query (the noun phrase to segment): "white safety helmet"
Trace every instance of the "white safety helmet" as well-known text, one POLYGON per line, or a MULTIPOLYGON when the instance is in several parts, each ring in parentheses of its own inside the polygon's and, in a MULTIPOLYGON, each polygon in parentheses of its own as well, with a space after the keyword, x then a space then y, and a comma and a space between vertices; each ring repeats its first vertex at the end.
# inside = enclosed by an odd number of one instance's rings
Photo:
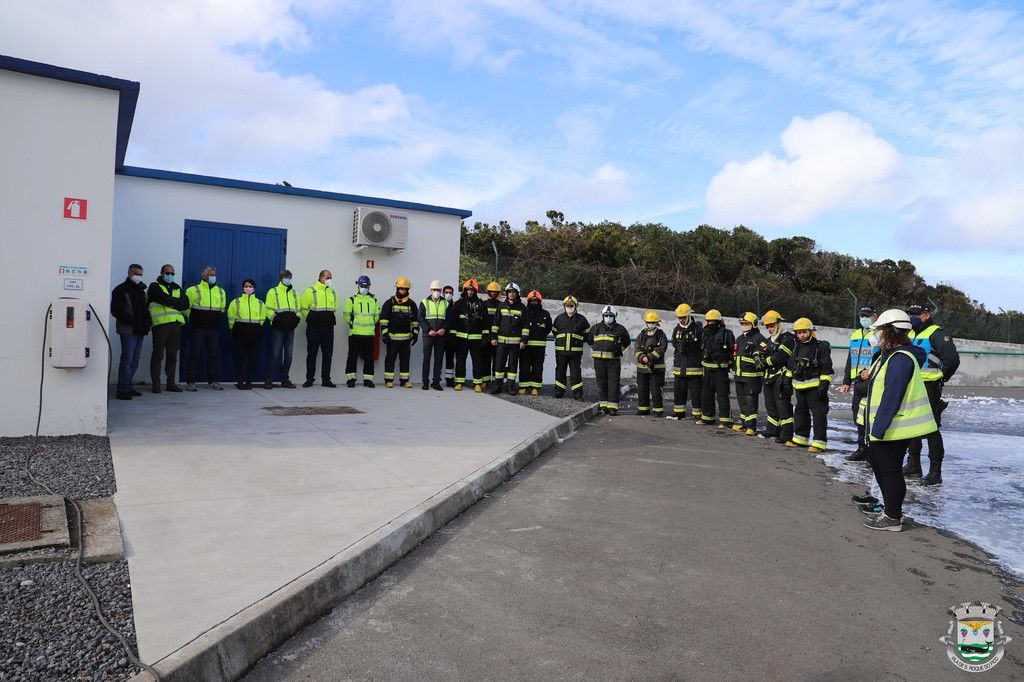
POLYGON ((889 309, 880 314, 877 319, 872 325, 873 330, 890 325, 898 329, 908 330, 912 330, 912 324, 908 315, 905 311, 898 309, 889 309))
POLYGON ((602 317, 606 316, 617 317, 617 313, 615 309, 612 305, 606 305, 602 310, 602 317))
POLYGON ((517 283, 511 282, 504 288, 506 292, 513 290, 517 293, 521 295, 521 288, 517 283))
POLYGON ((440 280, 435 279, 430 282, 429 288, 432 290, 437 289, 437 290, 441 290, 443 288, 440 280))

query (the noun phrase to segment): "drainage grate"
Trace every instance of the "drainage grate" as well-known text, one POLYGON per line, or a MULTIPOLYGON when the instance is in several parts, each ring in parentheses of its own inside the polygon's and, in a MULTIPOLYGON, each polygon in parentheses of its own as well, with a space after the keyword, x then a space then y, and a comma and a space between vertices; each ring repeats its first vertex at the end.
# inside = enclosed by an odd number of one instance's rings
POLYGON ((41 516, 41 505, 37 503, 28 503, 24 504, 0 504, 0 544, 36 541, 42 537, 41 516))
POLYGON ((261 408, 276 416, 311 416, 332 415, 355 414, 362 414, 363 412, 357 409, 346 406, 273 406, 261 408))

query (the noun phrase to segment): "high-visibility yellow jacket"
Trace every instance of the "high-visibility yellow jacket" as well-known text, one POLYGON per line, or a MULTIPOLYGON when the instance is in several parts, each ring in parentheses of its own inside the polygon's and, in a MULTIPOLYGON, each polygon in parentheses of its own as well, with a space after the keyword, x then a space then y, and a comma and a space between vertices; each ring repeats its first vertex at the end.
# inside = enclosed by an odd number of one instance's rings
POLYGON ((922 371, 916 358, 906 350, 898 349, 884 358, 884 362, 880 357, 872 367, 867 394, 861 401, 857 419, 857 423, 865 426, 865 430, 871 441, 889 441, 919 438, 938 430, 925 385, 922 371), (886 393, 886 376, 889 362, 898 355, 906 356, 912 362, 913 372, 906 386, 893 386, 888 390, 902 390, 903 394, 899 405, 881 437, 875 437, 873 426, 886 393))
POLYGON ((258 297, 253 294, 245 294, 233 300, 228 306, 228 327, 233 329, 236 324, 240 323, 258 325, 262 325, 266 319, 266 309, 264 304, 258 297))
POLYGON ((336 326, 337 294, 334 290, 321 282, 317 281, 314 285, 304 291, 299 302, 301 314, 305 319, 308 326, 318 328, 326 328, 336 326))

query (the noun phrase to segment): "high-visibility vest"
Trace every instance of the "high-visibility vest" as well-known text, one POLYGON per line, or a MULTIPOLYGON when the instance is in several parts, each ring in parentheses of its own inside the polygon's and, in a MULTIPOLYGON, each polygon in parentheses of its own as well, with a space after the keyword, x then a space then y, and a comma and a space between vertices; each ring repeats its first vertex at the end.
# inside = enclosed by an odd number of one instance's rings
POLYGON ((909 337, 914 345, 923 349, 927 355, 926 360, 921 370, 922 377, 925 382, 940 381, 943 376, 943 368, 941 359, 934 354, 930 340, 931 336, 941 328, 937 325, 931 325, 918 333, 910 332, 909 337))
POLYGON ((267 292, 265 302, 267 319, 272 321, 275 314, 279 312, 299 312, 299 308, 298 295, 293 287, 288 287, 280 283, 267 292))
POLYGON ((444 320, 446 316, 448 301, 442 297, 435 301, 430 297, 426 297, 422 301, 424 308, 426 320, 444 320))
POLYGON ((264 303, 257 297, 253 294, 245 294, 233 300, 228 307, 228 322, 229 328, 233 328, 236 322, 252 324, 263 324, 266 317, 266 311, 264 303))
POLYGON ((220 287, 216 285, 210 285, 208 282, 202 281, 190 287, 186 291, 186 295, 190 302, 190 310, 198 310, 214 312, 223 312, 226 305, 226 292, 220 287))
MULTIPOLYGON (((185 318, 182 312, 174 308, 160 304, 156 302, 149 302, 149 309, 153 327, 174 322, 184 325, 185 318)), ((156 283, 165 293, 173 298, 181 298, 182 292, 181 288, 170 289, 163 284, 156 283)))
POLYGON ((877 361, 873 367, 867 395, 861 402, 858 412, 857 423, 864 426, 872 441, 891 441, 923 437, 938 430, 924 383, 923 374, 915 357, 907 350, 898 350, 888 356, 879 367, 877 361), (890 425, 880 439, 871 434, 871 424, 883 399, 885 388, 885 377, 888 363, 897 353, 901 353, 909 357, 913 363, 913 374, 904 392, 901 403, 894 416, 890 425))
POLYGON ((343 314, 350 327, 349 334, 355 336, 374 336, 376 329, 376 325, 380 316, 380 306, 373 294, 360 294, 356 293, 345 300, 343 314))
POLYGON ((852 380, 857 378, 861 370, 870 368, 875 353, 875 349, 869 341, 872 331, 861 328, 854 331, 851 335, 849 344, 850 368, 849 378, 852 380))

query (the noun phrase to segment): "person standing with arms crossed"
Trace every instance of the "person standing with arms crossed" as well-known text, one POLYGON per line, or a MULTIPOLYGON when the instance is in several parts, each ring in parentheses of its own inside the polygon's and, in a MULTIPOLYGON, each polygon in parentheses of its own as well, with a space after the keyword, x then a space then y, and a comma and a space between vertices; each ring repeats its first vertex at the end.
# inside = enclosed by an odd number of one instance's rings
POLYGON ((298 296, 292 285, 292 272, 286 269, 279 273, 279 283, 267 291, 265 304, 267 317, 271 327, 271 349, 264 389, 272 389, 275 378, 279 380, 282 388, 294 389, 295 385, 290 380, 289 376, 293 350, 294 332, 300 320, 300 310, 298 296))
POLYGON ((188 299, 175 280, 175 270, 172 264, 162 265, 160 278, 150 284, 147 294, 150 315, 152 322, 153 346, 150 367, 153 394, 161 394, 160 367, 165 358, 164 367, 166 379, 166 391, 171 392, 183 392, 176 382, 177 362, 182 328, 185 322, 185 312, 189 307, 188 299))

